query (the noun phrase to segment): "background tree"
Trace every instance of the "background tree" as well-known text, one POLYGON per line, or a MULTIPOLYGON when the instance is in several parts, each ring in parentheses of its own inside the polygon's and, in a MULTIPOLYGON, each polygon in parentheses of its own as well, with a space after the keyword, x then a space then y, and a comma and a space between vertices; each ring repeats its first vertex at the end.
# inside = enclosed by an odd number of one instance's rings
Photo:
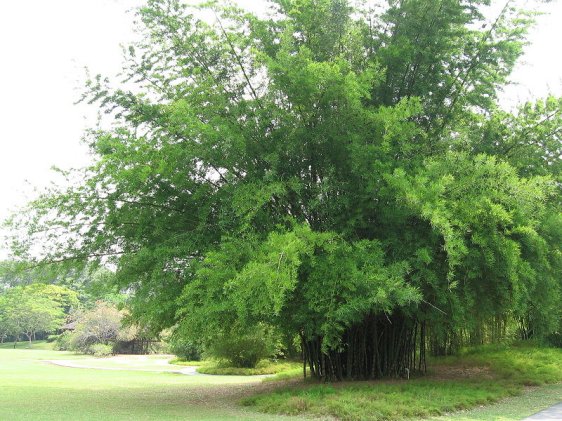
POLYGON ((76 326, 71 336, 71 341, 72 349, 88 352, 91 346, 97 344, 108 345, 116 340, 121 328, 122 316, 118 309, 108 303, 98 302, 92 310, 80 312, 75 317, 76 326))
POLYGON ((78 351, 102 356, 125 350, 129 353, 148 353, 150 342, 146 333, 141 327, 127 319, 127 311, 118 309, 116 305, 110 302, 99 301, 91 308, 84 308, 71 314, 73 329, 62 334, 57 340, 58 348, 78 351))
POLYGON ((11 330, 9 326, 8 325, 8 320, 7 315, 6 315, 4 310, 2 310, 4 306, 2 295, 0 295, 0 343, 4 343, 4 341, 8 336, 9 335, 11 330))
POLYGON ((33 285, 16 287, 9 289, 0 296, 0 322, 4 327, 4 332, 14 337, 16 343, 20 335, 25 335, 31 346, 36 334, 40 332, 48 333, 56 330, 61 327, 65 320, 65 315, 78 301, 74 292, 65 288, 51 285, 35 284, 33 285))

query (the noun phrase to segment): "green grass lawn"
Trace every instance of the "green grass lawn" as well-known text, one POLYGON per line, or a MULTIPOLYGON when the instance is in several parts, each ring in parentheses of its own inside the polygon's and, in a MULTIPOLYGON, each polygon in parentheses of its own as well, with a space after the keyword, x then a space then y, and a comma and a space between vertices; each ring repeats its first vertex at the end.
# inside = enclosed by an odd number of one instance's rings
MULTIPOLYGON (((53 344, 43 340, 39 341, 34 341, 32 344, 31 349, 28 341, 18 341, 15 345, 15 349, 23 349, 46 350, 52 350, 53 344)), ((0 345, 0 350, 5 349, 14 349, 14 342, 6 342, 1 344, 0 345)))
POLYGON ((495 404, 487 406, 479 406, 475 408, 454 413, 443 416, 431 418, 430 421, 445 421, 449 420, 462 421, 518 421, 539 411, 562 401, 562 384, 558 383, 541 387, 536 387, 520 396, 512 397, 503 400, 495 404))
POLYGON ((247 397, 242 400, 242 404, 271 414, 304 414, 320 417, 334 417, 341 420, 366 421, 411 419, 448 414, 444 419, 460 419, 513 420, 525 417, 560 400, 562 388, 560 384, 546 388, 551 393, 521 396, 526 386, 562 382, 562 349, 553 349, 522 346, 512 348, 502 347, 487 347, 469 351, 458 357, 433 360, 429 376, 410 380, 386 380, 374 382, 359 382, 332 384, 301 384, 247 397), (505 398, 518 404, 507 404, 511 410, 505 412, 504 403, 489 405, 505 398), (478 408, 472 412, 467 410, 471 408, 478 408))
MULTIPOLYGON (((543 386, 527 386, 562 381, 562 350, 529 347, 509 348, 481 348, 458 357, 435 360, 427 378, 332 384, 316 384, 293 380, 292 385, 246 376, 225 376, 185 375, 162 372, 117 371, 60 367, 44 361, 49 360, 73 360, 88 366, 94 361, 101 368, 119 367, 119 361, 95 358, 50 350, 50 344, 38 342, 29 350, 24 342, 14 351, 11 344, 0 345, 0 419, 13 420, 176 420, 267 420, 316 419, 369 420, 418 419, 423 416, 435 420, 482 420, 515 421, 562 400, 562 383, 543 386)), ((166 358, 150 356, 141 363, 125 363, 122 368, 149 367, 166 358)), ((298 376, 300 371, 296 369, 277 376, 283 379, 298 376)))
POLYGON ((34 344, 33 349, 10 349, 11 344, 0 347, 0 419, 13 420, 53 421, 108 420, 267 420, 287 419, 256 412, 250 408, 242 407, 236 403, 242 396, 268 386, 261 383, 260 379, 244 376, 193 376, 165 373, 134 371, 116 371, 68 368, 46 363, 41 360, 70 359, 86 359, 75 354, 48 350, 49 344, 34 344))

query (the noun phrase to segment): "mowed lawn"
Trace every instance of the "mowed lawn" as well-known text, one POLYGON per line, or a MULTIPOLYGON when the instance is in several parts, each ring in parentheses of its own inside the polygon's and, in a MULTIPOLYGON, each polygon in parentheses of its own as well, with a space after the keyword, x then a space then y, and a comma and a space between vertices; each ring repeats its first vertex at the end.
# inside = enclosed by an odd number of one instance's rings
POLYGON ((275 416, 254 412, 237 404, 241 397, 269 386, 261 382, 261 378, 242 376, 193 376, 161 372, 120 371, 85 369, 62 367, 48 363, 43 360, 70 359, 84 359, 72 353, 51 351, 40 345, 34 349, 7 349, 6 344, 0 348, 0 419, 11 420, 51 420, 55 421, 106 420, 280 420, 305 418, 275 416))
MULTIPOLYGON (((115 371, 117 364, 112 360, 94 360, 90 357, 53 351, 44 343, 34 344, 34 350, 22 349, 28 345, 22 342, 19 349, 10 349, 10 345, 0 345, 0 420, 180 420, 304 420, 308 419, 377 420, 419 419, 420 415, 446 414, 431 420, 492 420, 511 421, 518 420, 562 399, 562 383, 523 390, 524 386, 560 381, 562 371, 562 354, 560 350, 534 349, 494 350, 441 360, 434 367, 428 377, 409 381, 386 381, 328 385, 324 384, 263 382, 261 377, 186 375, 163 372, 133 371, 115 371), (100 369, 60 367, 47 360, 73 360, 85 366, 95 363, 100 369), (480 379, 475 378, 484 366, 492 371, 482 371, 480 379), (467 371, 471 376, 459 375, 467 371)), ((144 363, 133 363, 135 369, 157 369, 152 360, 159 357, 148 357, 144 363)))

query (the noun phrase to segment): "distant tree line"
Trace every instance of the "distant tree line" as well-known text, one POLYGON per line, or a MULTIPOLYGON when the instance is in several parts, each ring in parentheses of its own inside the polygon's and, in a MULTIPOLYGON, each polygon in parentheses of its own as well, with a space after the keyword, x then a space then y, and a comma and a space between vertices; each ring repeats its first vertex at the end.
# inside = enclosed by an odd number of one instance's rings
POLYGON ((30 347, 37 334, 45 334, 56 331, 65 323, 66 316, 71 309, 78 304, 77 293, 67 288, 54 285, 33 284, 31 285, 13 287, 0 293, 0 343, 9 338, 14 339, 14 346, 22 336, 28 340, 30 347))

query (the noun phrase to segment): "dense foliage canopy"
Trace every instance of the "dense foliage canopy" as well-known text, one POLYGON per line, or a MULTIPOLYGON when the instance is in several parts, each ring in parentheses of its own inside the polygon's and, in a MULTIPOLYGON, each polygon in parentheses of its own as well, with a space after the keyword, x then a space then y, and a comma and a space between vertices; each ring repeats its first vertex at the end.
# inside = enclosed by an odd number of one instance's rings
POLYGON ((97 104, 113 123, 110 128, 91 130, 86 138, 97 161, 79 174, 82 180, 67 190, 51 192, 30 205, 28 212, 12 221, 26 233, 14 236, 13 251, 31 258, 42 238, 41 260, 69 264, 93 261, 115 266, 118 286, 133 292, 132 315, 156 331, 172 326, 185 337, 208 344, 232 331, 243 333, 264 325, 300 339, 312 375, 325 378, 367 378, 423 367, 427 344, 435 352, 448 352, 466 340, 480 341, 503 334, 509 321, 517 321, 525 335, 545 334, 557 328, 560 318, 560 284, 562 229, 560 208, 561 156, 561 101, 551 97, 512 114, 499 110, 496 97, 522 51, 530 18, 507 3, 495 20, 487 21, 482 14, 487 0, 423 0, 389 1, 385 7, 352 6, 345 0, 274 0, 269 17, 261 18, 229 6, 192 10, 176 0, 151 0, 139 12, 143 39, 128 49, 123 83, 117 89, 101 76, 90 80, 84 99, 97 104))

